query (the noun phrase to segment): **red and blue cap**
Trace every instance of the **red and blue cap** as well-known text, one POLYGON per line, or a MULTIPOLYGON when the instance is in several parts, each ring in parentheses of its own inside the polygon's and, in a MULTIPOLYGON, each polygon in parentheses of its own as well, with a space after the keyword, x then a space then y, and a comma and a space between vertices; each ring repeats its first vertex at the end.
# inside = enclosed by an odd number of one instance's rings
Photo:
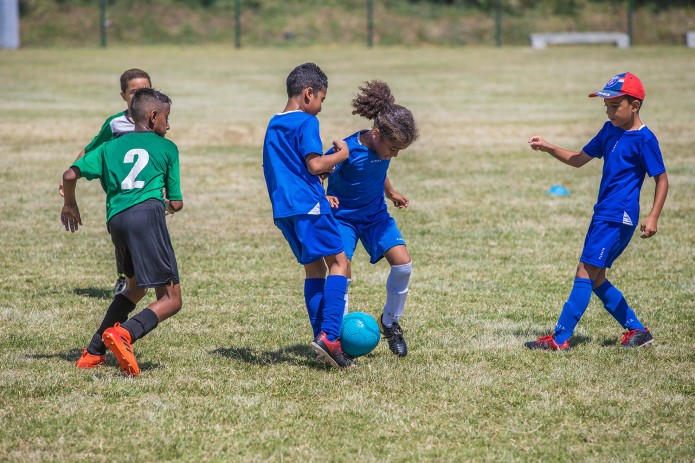
POLYGON ((587 95, 590 97, 601 97, 605 99, 609 99, 627 95, 634 97, 640 100, 644 100, 646 93, 643 85, 638 77, 631 73, 628 72, 616 75, 609 80, 603 89, 587 95))

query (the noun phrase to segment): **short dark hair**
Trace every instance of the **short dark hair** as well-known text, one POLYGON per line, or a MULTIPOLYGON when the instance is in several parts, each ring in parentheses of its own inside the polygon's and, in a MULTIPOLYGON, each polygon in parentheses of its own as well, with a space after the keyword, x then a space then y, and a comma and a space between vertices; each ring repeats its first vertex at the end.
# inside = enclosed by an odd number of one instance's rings
POLYGON ((125 92, 128 86, 128 84, 131 80, 139 78, 146 78, 151 85, 151 80, 149 74, 143 70, 135 68, 124 71, 120 77, 120 81, 121 91, 125 92))
POLYGON ((304 89, 311 87, 314 91, 327 90, 328 86, 328 80, 326 75, 315 63, 305 63, 294 68, 288 76, 286 81, 288 97, 293 97, 301 94, 304 89))
POLYGON ((162 105, 171 105, 172 101, 168 96, 156 90, 149 88, 139 88, 134 94, 131 103, 130 112, 135 122, 144 122, 152 109, 159 109, 162 105))

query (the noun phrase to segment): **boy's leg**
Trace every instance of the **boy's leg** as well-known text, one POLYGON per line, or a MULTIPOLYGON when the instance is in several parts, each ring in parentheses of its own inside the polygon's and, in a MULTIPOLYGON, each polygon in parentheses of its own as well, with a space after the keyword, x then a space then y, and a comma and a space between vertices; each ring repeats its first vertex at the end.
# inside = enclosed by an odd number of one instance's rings
POLYGON ((616 288, 606 278, 603 283, 594 288, 594 292, 602 302, 605 308, 618 322, 622 327, 627 329, 622 338, 621 343, 624 347, 640 347, 651 343, 654 339, 652 335, 646 327, 642 324, 628 304, 621 292, 616 288))
POLYGON ((383 324, 388 327, 394 322, 398 322, 403 313, 405 304, 407 298, 409 283, 412 271, 412 262, 405 246, 399 245, 390 249, 384 254, 391 267, 389 275, 386 282, 386 298, 382 318, 383 324))
POLYGON ((329 256, 325 258, 327 265, 328 263, 329 272, 324 289, 323 307, 322 314, 321 329, 327 336, 329 341, 334 341, 339 338, 341 328, 345 302, 345 294, 347 290, 347 273, 348 261, 343 252, 335 256, 329 256))
POLYGON ((307 311, 312 328, 314 338, 318 335, 320 331, 325 282, 326 267, 322 258, 309 264, 305 265, 306 278, 304 284, 304 295, 307 311))
POLYGON ((593 281, 587 278, 576 277, 568 299, 565 303, 553 333, 553 338, 558 345, 562 345, 571 337, 578 322, 588 306, 592 291, 593 281))

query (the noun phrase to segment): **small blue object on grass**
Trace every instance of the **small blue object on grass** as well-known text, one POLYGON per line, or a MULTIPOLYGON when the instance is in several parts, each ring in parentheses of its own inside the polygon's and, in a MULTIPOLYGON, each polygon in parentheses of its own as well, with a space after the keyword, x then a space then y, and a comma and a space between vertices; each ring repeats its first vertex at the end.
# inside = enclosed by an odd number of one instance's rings
POLYGON ((381 334, 379 327, 376 321, 371 315, 361 312, 351 312, 344 316, 341 331, 340 339, 343 352, 353 358, 362 356, 372 352, 379 342, 381 334))
POLYGON ((547 196, 548 195, 555 196, 567 196, 571 193, 566 188, 561 185, 553 185, 550 189, 546 191, 547 196))

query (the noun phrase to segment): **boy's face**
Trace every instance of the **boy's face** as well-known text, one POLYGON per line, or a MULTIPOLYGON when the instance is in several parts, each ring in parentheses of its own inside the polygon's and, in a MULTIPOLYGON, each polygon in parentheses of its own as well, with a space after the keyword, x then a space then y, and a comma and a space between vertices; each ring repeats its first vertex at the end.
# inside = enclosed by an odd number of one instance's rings
POLYGON ((151 123, 153 132, 160 136, 165 137, 166 134, 170 127, 168 119, 170 112, 170 105, 162 105, 159 110, 152 111, 151 116, 151 123))
POLYGON ((130 104, 133 96, 136 91, 141 88, 151 88, 151 84, 148 78, 135 78, 128 81, 128 85, 125 91, 120 93, 122 98, 127 104, 128 109, 130 109, 130 104))
POLYGON ((372 144, 371 149, 378 155, 376 156, 383 160, 389 160, 398 156, 399 152, 406 149, 409 145, 409 144, 391 140, 380 135, 379 129, 373 129, 371 134, 372 138, 372 144))
POLYGON ((321 112, 322 108, 322 104, 326 97, 327 93, 327 89, 315 91, 311 87, 304 90, 305 104, 305 112, 306 112, 315 116, 321 112))
POLYGON ((639 101, 628 102, 628 99, 624 96, 604 100, 604 104, 606 108, 606 113, 608 118, 614 126, 628 130, 632 128, 633 119, 639 108, 639 101))

